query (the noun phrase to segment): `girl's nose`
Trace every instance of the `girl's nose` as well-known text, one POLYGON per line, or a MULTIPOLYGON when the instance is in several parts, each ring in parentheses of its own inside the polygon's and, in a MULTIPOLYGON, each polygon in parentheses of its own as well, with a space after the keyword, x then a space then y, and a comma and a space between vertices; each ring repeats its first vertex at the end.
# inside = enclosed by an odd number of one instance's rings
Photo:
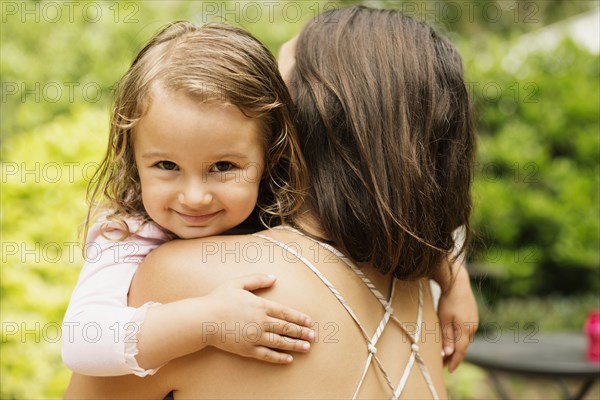
POLYGON ((189 182, 186 186, 179 194, 179 202, 185 206, 192 208, 199 208, 210 204, 213 199, 213 195, 209 188, 205 183, 199 182, 189 182))

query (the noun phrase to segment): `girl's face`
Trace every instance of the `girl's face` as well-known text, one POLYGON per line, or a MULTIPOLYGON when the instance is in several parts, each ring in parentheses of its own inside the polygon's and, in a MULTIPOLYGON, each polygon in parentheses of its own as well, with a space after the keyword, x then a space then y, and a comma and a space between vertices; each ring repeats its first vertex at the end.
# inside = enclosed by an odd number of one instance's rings
POLYGON ((156 223, 183 239, 203 237, 220 234, 238 225, 248 217, 256 205, 260 181, 264 170, 265 153, 261 133, 261 125, 258 120, 245 116, 236 106, 217 103, 199 103, 183 93, 170 93, 154 90, 150 108, 135 128, 133 143, 136 164, 141 182, 143 203, 147 213, 156 223))

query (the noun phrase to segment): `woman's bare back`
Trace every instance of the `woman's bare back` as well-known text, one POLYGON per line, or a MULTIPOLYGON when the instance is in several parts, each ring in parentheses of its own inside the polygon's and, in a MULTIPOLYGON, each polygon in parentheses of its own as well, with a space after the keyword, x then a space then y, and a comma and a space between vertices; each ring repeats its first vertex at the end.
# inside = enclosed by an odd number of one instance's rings
MULTIPOLYGON (((165 302, 204 294, 226 279, 256 272, 273 273, 279 278, 275 286, 260 295, 298 309, 312 316, 315 323, 316 338, 309 354, 296 354, 291 365, 274 365, 209 348, 201 352, 172 361, 152 377, 96 378, 75 377, 67 395, 108 396, 108 389, 113 397, 136 394, 160 397, 172 389, 176 398, 352 398, 361 380, 369 355, 373 353, 361 387, 356 394, 358 398, 392 398, 394 389, 402 385, 401 398, 431 398, 435 396, 425 378, 430 376, 436 395, 446 397, 442 374, 441 333, 426 280, 411 282, 396 281, 389 321, 375 345, 370 347, 366 335, 371 341, 385 313, 385 307, 356 273, 337 256, 310 239, 290 230, 276 229, 262 232, 263 236, 232 236, 170 243, 149 256, 137 275, 130 292, 130 303, 136 304, 151 300, 165 302), (295 252, 315 267, 339 294, 364 329, 364 333, 336 296, 310 268, 289 250, 295 252), (422 296, 422 321, 418 322, 419 290, 422 296), (97 393, 90 393, 89 379, 96 380, 97 393), (417 349, 409 336, 420 332, 417 349), (269 238, 288 246, 287 250, 274 243, 269 238), (86 393, 76 389, 85 382, 86 393), (420 356, 424 362, 425 374, 419 364, 420 356), (399 384, 406 373, 405 385, 399 384)), ((216 321, 206 321, 204 335, 227 335, 227 340, 251 340, 259 327, 253 325, 222 329, 216 321)), ((390 294, 392 280, 366 265, 360 269, 386 300, 390 294)))

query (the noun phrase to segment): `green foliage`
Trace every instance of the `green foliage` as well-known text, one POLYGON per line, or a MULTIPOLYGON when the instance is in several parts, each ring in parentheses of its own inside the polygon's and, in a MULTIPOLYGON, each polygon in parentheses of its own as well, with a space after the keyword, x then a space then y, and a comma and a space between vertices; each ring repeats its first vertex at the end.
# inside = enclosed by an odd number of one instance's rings
POLYGON ((2 179, 1 208, 9 207, 10 213, 2 213, 2 260, 1 281, 2 362, 0 376, 1 398, 37 398, 61 396, 69 375, 60 358, 61 321, 71 292, 75 284, 83 259, 79 242, 78 229, 86 214, 85 189, 92 172, 100 158, 106 141, 107 119, 105 111, 78 106, 73 115, 65 115, 37 129, 19 134, 2 146, 2 179))
POLYGON ((599 300, 595 294, 588 294, 575 297, 557 296, 552 296, 544 298, 531 297, 525 298, 504 298, 491 308, 482 298, 479 304, 480 324, 479 330, 481 334, 492 333, 496 331, 510 332, 510 334, 518 334, 522 336, 529 334, 534 335, 539 332, 555 332, 559 331, 574 332, 582 332, 583 327, 590 310, 600 308, 599 300))
MULTIPOLYGON (((384 0, 376 3, 366 1, 365 3, 376 6, 399 8, 404 12, 429 23, 442 30, 458 33, 463 37, 474 37, 491 35, 506 38, 514 38, 524 33, 529 32, 587 11, 597 6, 597 2, 586 0, 521 1, 485 0, 472 1, 438 0, 384 0)), ((360 1, 346 1, 345 3, 360 3, 360 1)))
POLYGON ((479 236, 472 259, 483 271, 502 278, 497 293, 513 295, 598 292, 600 285, 598 270, 600 264, 599 229, 600 206, 599 183, 600 135, 598 131, 599 91, 599 58, 566 41, 553 52, 538 52, 528 55, 523 59, 511 58, 504 45, 496 43, 493 52, 487 52, 491 59, 482 64, 476 54, 467 53, 466 63, 477 112, 479 147, 474 186, 474 227, 479 236), (506 64, 509 59, 523 64, 506 64))
POLYGON ((2 6, 2 56, 0 60, 0 79, 2 83, 2 113, 12 118, 2 118, 0 123, 3 139, 51 120, 57 115, 68 113, 74 105, 84 103, 101 107, 110 103, 114 85, 125 71, 145 42, 167 24, 177 20, 188 20, 200 25, 209 22, 227 22, 244 27, 252 32, 270 48, 276 51, 282 43, 289 39, 311 18, 325 10, 336 6, 337 1, 315 2, 168 1, 130 2, 93 2, 88 6, 78 1, 70 4, 37 2, 11 2, 2 6))
MULTIPOLYGON (((84 8, 85 2, 71 2, 73 14, 60 2, 18 2, 0 2, 2 56, 0 60, 2 149, 0 156, 2 177, 0 222, 2 242, 0 281, 2 335, 0 374, 0 398, 60 398, 70 374, 60 361, 60 323, 83 261, 77 233, 86 211, 85 188, 96 163, 100 161, 105 146, 111 90, 144 42, 164 25, 179 18, 201 23, 222 19, 246 27, 276 52, 280 45, 295 34, 308 19, 339 2, 248 2, 155 1, 151 2, 91 2, 102 9, 98 15, 95 8, 84 8), (51 4, 58 4, 63 16, 55 18, 51 4), (25 6, 34 13, 23 14, 25 6)), ((477 178, 474 186, 475 208, 473 223, 480 237, 472 257, 485 273, 502 278, 495 295, 598 290, 599 141, 598 128, 598 58, 567 44, 556 51, 531 55, 519 70, 503 62, 508 45, 486 34, 492 32, 510 36, 590 7, 588 3, 564 2, 527 2, 516 7, 539 7, 540 17, 536 24, 518 23, 506 7, 503 19, 493 23, 480 17, 472 22, 465 16, 455 23, 444 24, 471 40, 462 46, 470 87, 474 95, 480 136, 477 178)), ((426 19, 432 2, 404 2, 418 7, 416 15, 426 19)), ((548 326, 561 327, 568 323, 567 311, 559 319, 548 326)), ((497 308, 502 315, 511 316, 518 305, 497 308)), ((376 3, 398 7, 403 3, 387 1, 376 3)))

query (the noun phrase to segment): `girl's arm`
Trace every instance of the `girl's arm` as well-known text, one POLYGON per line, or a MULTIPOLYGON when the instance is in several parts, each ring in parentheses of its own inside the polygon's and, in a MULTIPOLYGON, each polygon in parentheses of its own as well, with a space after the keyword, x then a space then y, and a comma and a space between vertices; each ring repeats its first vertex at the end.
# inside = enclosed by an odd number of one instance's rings
POLYGON ((309 350, 314 334, 308 327, 312 322, 306 315, 272 301, 253 295, 251 291, 272 286, 275 281, 275 276, 259 273, 229 280, 221 285, 205 296, 188 298, 169 303, 150 309, 138 338, 140 354, 136 358, 142 367, 163 364, 173 359, 201 350, 207 346, 213 346, 232 353, 274 363, 289 363, 293 360, 290 355, 273 350, 304 352, 309 350), (291 337, 302 338, 306 340, 296 340, 291 337))
POLYGON ((114 376, 134 373, 139 376, 151 375, 162 365, 175 358, 212 345, 227 351, 276 363, 290 363, 290 356, 270 349, 289 351, 308 351, 308 340, 312 340, 311 329, 305 328, 310 322, 307 316, 292 309, 254 296, 248 291, 272 286, 276 279, 262 274, 244 277, 227 283, 207 296, 188 299, 169 304, 147 303, 135 308, 126 306, 129 286, 141 260, 163 241, 158 235, 142 231, 128 242, 116 242, 99 234, 99 228, 94 226, 88 238, 88 258, 72 297, 63 324, 63 361, 70 369, 81 374, 97 376, 114 376), (221 335, 222 331, 249 324, 259 324, 264 327, 258 336, 247 339, 234 334, 221 335))
POLYGON ((118 241, 121 232, 111 230, 101 233, 102 220, 90 228, 86 243, 86 262, 80 274, 79 280, 74 290, 63 322, 62 353, 64 363, 73 371, 83 374, 99 376, 114 376, 134 373, 141 376, 155 371, 140 368, 134 356, 137 352, 136 337, 147 310, 157 304, 149 302, 136 308, 127 306, 127 296, 132 278, 141 260, 156 247, 165 240, 157 231, 147 231, 145 235, 139 235, 124 241, 118 241))

